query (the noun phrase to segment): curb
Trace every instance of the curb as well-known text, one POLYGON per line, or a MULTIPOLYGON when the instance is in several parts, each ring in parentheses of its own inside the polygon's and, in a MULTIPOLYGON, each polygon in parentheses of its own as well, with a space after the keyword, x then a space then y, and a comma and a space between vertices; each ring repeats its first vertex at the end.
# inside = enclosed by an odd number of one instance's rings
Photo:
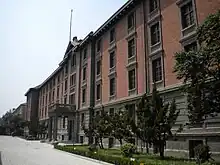
POLYGON ((64 151, 57 149, 53 148, 56 150, 60 152, 66 153, 66 154, 77 157, 81 159, 87 160, 93 162, 105 165, 114 165, 110 163, 109 163, 94 159, 82 156, 74 154, 64 151))

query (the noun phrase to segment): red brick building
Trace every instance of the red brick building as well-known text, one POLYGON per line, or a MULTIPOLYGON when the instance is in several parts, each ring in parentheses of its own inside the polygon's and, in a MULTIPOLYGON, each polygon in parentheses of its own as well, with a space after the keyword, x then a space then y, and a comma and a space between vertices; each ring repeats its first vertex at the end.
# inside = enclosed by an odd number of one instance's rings
MULTIPOLYGON (((197 49, 199 46, 196 40, 196 29, 204 20, 209 14, 214 13, 220 8, 220 0, 201 0, 183 0, 129 0, 96 31, 90 34, 82 40, 73 39, 69 44, 66 52, 64 58, 54 73, 40 85, 39 94, 39 105, 38 112, 39 120, 46 120, 49 116, 53 117, 48 127, 53 133, 53 137, 57 140, 70 140, 83 143, 86 139, 81 128, 81 122, 89 123, 90 109, 94 107, 95 113, 99 113, 100 107, 102 106, 111 113, 125 107, 124 105, 129 104, 129 110, 135 113, 135 102, 145 93, 150 93, 154 81, 164 100, 170 102, 174 97, 181 112, 175 128, 187 121, 187 104, 186 97, 180 92, 179 88, 182 83, 176 79, 176 75, 173 73, 174 59, 174 54, 182 50, 197 49), (57 115, 48 115, 57 110, 57 115)), ((167 147, 171 149, 188 150, 189 146, 206 141, 207 141, 213 151, 219 152, 220 148, 215 145, 220 143, 215 137, 220 130, 218 118, 208 120, 206 126, 198 128, 187 129, 182 132, 176 142, 168 142, 167 147), (206 138, 202 137, 206 134, 206 138)), ((115 140, 109 139, 111 143, 115 140)), ((140 144, 138 140, 135 141, 140 144)))

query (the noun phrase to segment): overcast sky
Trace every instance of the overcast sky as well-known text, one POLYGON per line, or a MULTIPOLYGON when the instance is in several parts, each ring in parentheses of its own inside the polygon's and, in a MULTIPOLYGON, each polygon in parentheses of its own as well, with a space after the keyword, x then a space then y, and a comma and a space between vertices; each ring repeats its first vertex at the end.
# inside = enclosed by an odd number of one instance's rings
POLYGON ((85 37, 90 31, 94 31, 102 24, 119 8, 128 0, 0 0, 0 70, 0 116, 6 111, 10 109, 15 108, 21 103, 26 102, 26 98, 24 94, 29 88, 40 84, 52 73, 62 59, 68 43, 69 35, 70 9, 73 9, 72 37, 77 36, 81 38, 85 37))

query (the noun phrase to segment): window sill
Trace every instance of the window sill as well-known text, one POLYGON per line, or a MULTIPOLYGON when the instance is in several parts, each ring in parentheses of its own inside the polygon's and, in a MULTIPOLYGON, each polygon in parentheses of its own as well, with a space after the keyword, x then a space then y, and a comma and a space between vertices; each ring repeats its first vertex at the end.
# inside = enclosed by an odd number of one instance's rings
POLYGON ((136 34, 136 29, 132 28, 132 29, 128 31, 128 35, 126 36, 126 40, 130 40, 136 37, 137 33, 136 34))
POLYGON ((114 74, 116 71, 116 66, 115 66, 109 69, 109 75, 114 74))
POLYGON ((128 69, 132 67, 135 67, 137 65, 137 61, 135 61, 137 60, 133 61, 127 64, 126 67, 128 69))
POLYGON ((99 99, 95 101, 96 105, 101 104, 101 99, 99 99))
POLYGON ((116 98, 116 94, 109 96, 109 101, 115 100, 116 98))
POLYGON ((153 24, 157 21, 159 21, 161 14, 160 16, 159 8, 156 9, 148 14, 148 23, 147 21, 148 25, 152 25, 153 24))
POLYGON ((185 35, 186 36, 194 32, 196 32, 196 24, 195 23, 181 30, 182 34, 182 39, 185 35))
POLYGON ((97 75, 96 76, 96 80, 102 79, 101 78, 101 74, 97 75))
POLYGON ((155 44, 150 46, 150 50, 152 54, 153 53, 157 51, 162 49, 161 41, 160 41, 155 44))
POLYGON ((114 42, 112 43, 111 43, 109 48, 108 49, 109 52, 111 52, 115 50, 116 48, 116 43, 114 42))
POLYGON ((136 88, 132 89, 129 89, 128 92, 129 96, 137 94, 136 93, 136 88))

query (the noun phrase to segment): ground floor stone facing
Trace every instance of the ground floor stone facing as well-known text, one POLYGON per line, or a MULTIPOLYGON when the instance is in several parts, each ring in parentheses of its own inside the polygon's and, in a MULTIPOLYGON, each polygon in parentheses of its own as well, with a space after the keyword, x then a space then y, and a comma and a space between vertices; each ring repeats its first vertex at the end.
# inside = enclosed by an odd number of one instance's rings
MULTIPOLYGON (((202 143, 210 146, 211 151, 215 154, 220 154, 220 117, 218 116, 214 118, 208 118, 203 125, 191 127, 184 127, 184 130, 180 133, 173 139, 170 139, 166 144, 166 152, 179 152, 186 157, 194 157, 193 148, 197 145, 202 143)), ((52 121, 52 125, 51 140, 57 140, 61 142, 67 142, 75 143, 88 144, 88 138, 86 137, 82 128, 83 123, 87 129, 89 125, 90 115, 91 114, 89 108, 79 109, 73 113, 69 113, 65 117, 65 114, 56 116, 56 122, 52 121)), ((173 134, 181 125, 185 125, 188 121, 187 113, 187 100, 186 96, 177 89, 173 88, 160 91, 162 99, 167 103, 171 103, 173 99, 175 99, 178 111, 180 109, 180 113, 176 123, 173 128, 173 134)), ((127 108, 135 117, 137 120, 135 103, 136 104, 141 95, 135 97, 130 97, 124 100, 113 101, 108 103, 98 104, 94 107, 94 115, 100 113, 101 108, 104 107, 104 110, 110 113, 114 113, 120 110, 125 110, 125 105, 128 105, 127 108)), ((111 137, 103 139, 104 146, 108 148, 115 147, 120 147, 119 141, 111 137)), ((145 145, 141 141, 134 137, 135 143, 139 149, 144 148, 145 145)))

